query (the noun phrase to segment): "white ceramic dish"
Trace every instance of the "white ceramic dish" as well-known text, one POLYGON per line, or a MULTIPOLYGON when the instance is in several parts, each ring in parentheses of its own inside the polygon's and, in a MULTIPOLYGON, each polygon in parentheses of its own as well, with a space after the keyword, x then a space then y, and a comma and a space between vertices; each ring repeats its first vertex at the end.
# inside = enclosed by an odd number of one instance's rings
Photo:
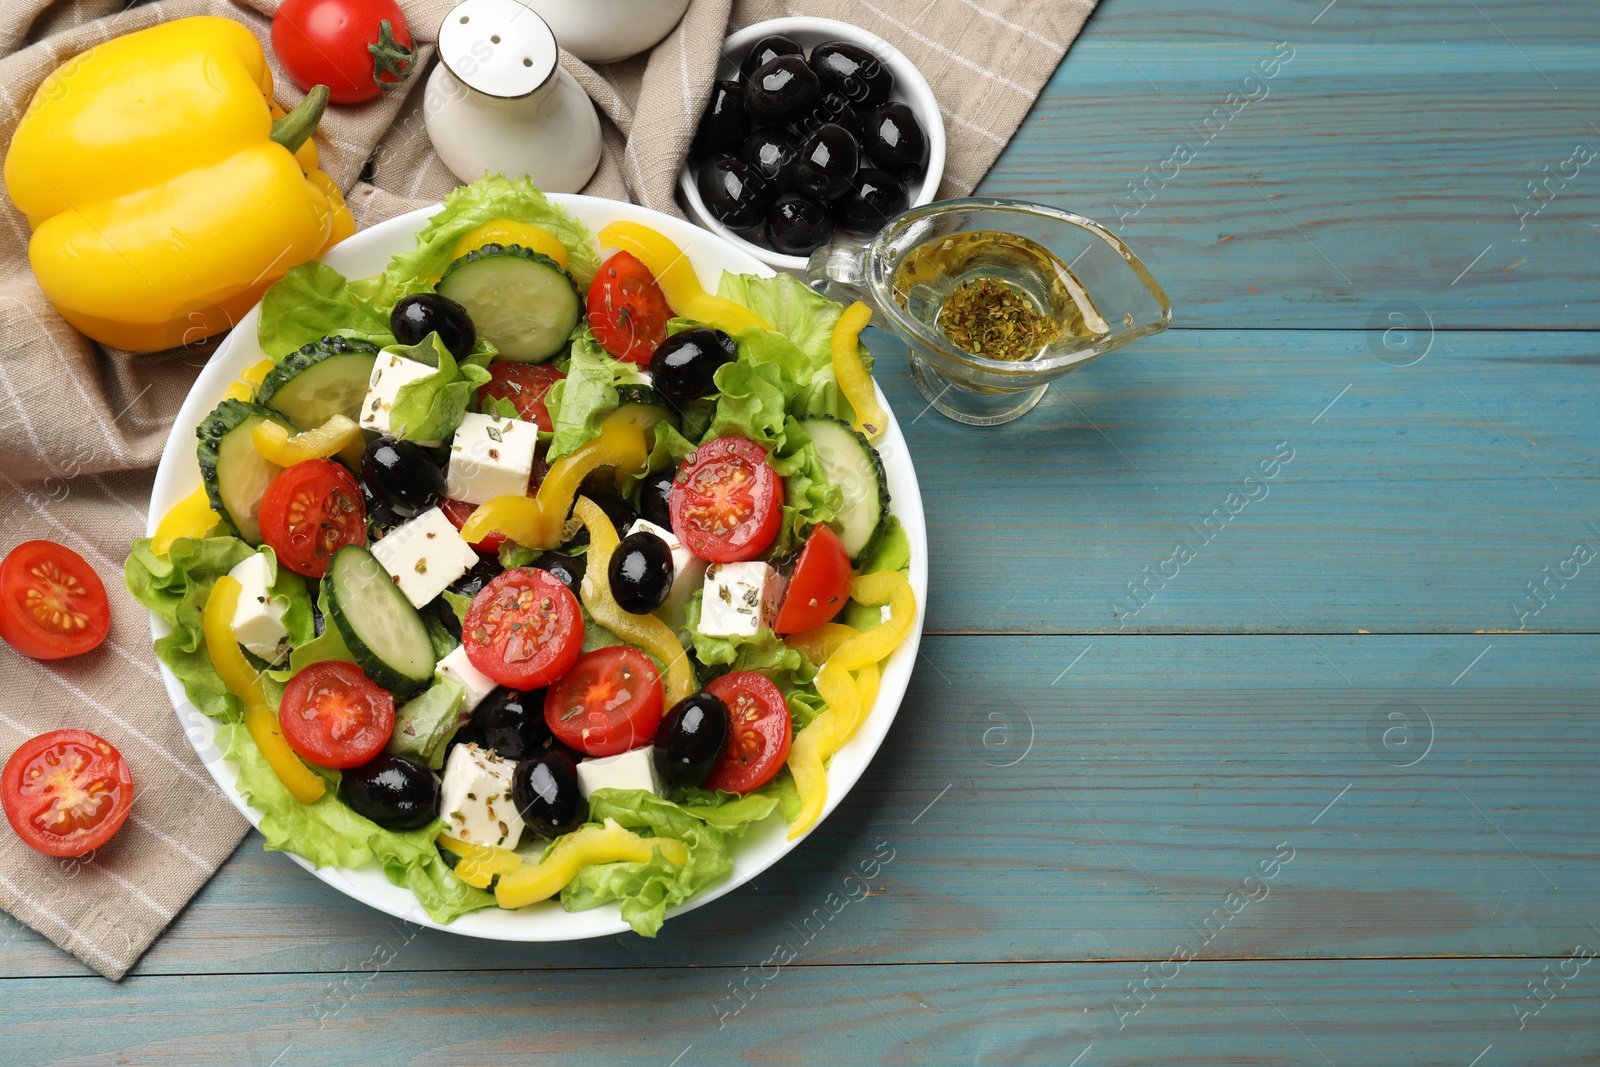
MULTIPOLYGON (((727 79, 737 77, 739 64, 755 42, 768 35, 783 34, 810 52, 816 45, 842 39, 859 45, 877 55, 894 76, 895 88, 891 99, 910 105, 924 129, 929 143, 929 167, 919 187, 909 190, 911 207, 932 203, 942 180, 947 150, 945 127, 936 97, 923 75, 908 58, 890 43, 860 27, 830 19, 806 16, 791 16, 753 24, 726 38, 716 78, 727 79)), ((696 167, 687 161, 680 174, 679 188, 692 218, 740 250, 777 270, 785 270, 804 278, 808 262, 807 257, 783 255, 747 240, 717 220, 706 207, 696 187, 696 167)))
MULTIPOLYGON (((922 630, 927 594, 927 540, 919 489, 904 439, 891 413, 889 427, 878 444, 885 466, 894 512, 908 533, 912 554, 910 579, 919 603, 912 635, 887 662, 878 701, 863 727, 831 761, 826 818, 858 780, 886 736, 911 677, 922 630)), ((627 930, 617 903, 585 912, 567 913, 554 901, 512 912, 491 908, 466 915, 445 926, 431 922, 409 890, 392 885, 377 867, 314 869, 308 861, 290 853, 290 858, 342 893, 395 917, 462 935, 509 941, 560 941, 612 935, 627 930)), ((194 430, 240 373, 264 357, 256 341, 258 307, 242 319, 204 369, 177 416, 156 475, 150 503, 149 534, 172 506, 191 493, 200 482, 194 430)), ((769 275, 774 272, 708 233, 680 220, 629 204, 583 196, 551 194, 550 199, 596 231, 612 221, 633 220, 657 228, 685 250, 705 286, 713 290, 723 271, 769 275)), ((414 234, 438 208, 414 211, 369 228, 344 241, 325 258, 328 264, 353 279, 381 272, 392 254, 414 248, 414 234)), ((733 843, 734 872, 668 914, 675 915, 715 900, 767 869, 795 847, 782 820, 776 814, 733 843)), ((248 805, 238 792, 236 767, 222 758, 215 742, 215 723, 189 703, 180 681, 162 665, 162 679, 187 734, 220 789, 254 826, 262 814, 248 805)), ((152 614, 153 637, 165 636, 169 627, 152 614)))
POLYGON ((563 50, 586 62, 604 64, 618 61, 649 50, 662 40, 677 26, 688 6, 689 0, 521 0, 549 24, 563 50))

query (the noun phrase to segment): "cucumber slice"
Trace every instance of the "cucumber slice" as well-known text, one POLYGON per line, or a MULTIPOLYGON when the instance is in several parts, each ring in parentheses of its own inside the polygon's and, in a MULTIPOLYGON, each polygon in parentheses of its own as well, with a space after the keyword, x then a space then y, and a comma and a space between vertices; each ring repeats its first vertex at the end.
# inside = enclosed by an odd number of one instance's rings
POLYGON ((199 441, 197 457, 211 507, 227 521, 240 538, 253 545, 262 543, 258 518, 262 499, 270 482, 283 469, 261 457, 255 446, 252 433, 256 424, 270 420, 293 430, 293 426, 279 413, 249 402, 226 399, 204 419, 196 431, 199 441))
POLYGON ((419 612, 413 607, 378 560, 365 546, 345 545, 332 556, 324 582, 329 620, 337 629, 359 666, 375 683, 403 697, 419 692, 431 683, 437 663, 430 636, 419 612))
POLYGON ((646 434, 648 439, 653 442, 653 430, 658 424, 666 423, 676 430, 681 430, 681 415, 657 393, 648 387, 636 384, 618 385, 620 405, 616 412, 606 418, 622 418, 641 428, 646 434))
POLYGON ((379 350, 369 342, 330 335, 287 356, 265 376, 258 393, 258 402, 283 414, 300 430, 320 428, 333 414, 342 414, 354 420, 358 419, 379 350))
POLYGON ((581 301, 570 276, 553 259, 518 245, 487 244, 452 262, 435 287, 435 292, 465 306, 480 336, 495 346, 501 359, 540 364, 565 349, 581 314, 581 301))
POLYGON ((844 493, 844 505, 831 524, 854 563, 868 558, 889 527, 889 495, 884 468, 878 455, 866 438, 840 420, 820 417, 801 420, 800 425, 817 449, 824 475, 844 493))

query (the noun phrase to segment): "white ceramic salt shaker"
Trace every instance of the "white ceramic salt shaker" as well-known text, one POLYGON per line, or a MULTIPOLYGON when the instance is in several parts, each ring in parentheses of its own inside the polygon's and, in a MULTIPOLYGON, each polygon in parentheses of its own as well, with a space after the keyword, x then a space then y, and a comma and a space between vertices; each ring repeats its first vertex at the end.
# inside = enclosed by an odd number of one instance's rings
POLYGON ((559 68, 556 38, 542 17, 518 0, 465 0, 447 14, 437 36, 440 61, 431 74, 425 93, 425 123, 431 142, 444 164, 465 183, 491 172, 528 177, 543 191, 577 192, 586 185, 597 168, 601 153, 601 130, 593 104, 577 82, 559 68))
POLYGON ((691 0, 526 0, 527 4, 540 14, 553 30, 561 48, 580 59, 592 63, 610 63, 647 51, 664 39, 678 25, 691 0))

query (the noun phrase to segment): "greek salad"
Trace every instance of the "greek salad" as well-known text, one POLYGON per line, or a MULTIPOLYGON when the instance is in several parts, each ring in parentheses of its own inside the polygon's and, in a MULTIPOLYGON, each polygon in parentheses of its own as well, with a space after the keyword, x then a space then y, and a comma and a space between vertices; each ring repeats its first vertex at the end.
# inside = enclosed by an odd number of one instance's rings
POLYGON ((859 338, 871 312, 826 301, 792 278, 725 274, 712 294, 665 235, 625 221, 592 233, 526 182, 492 175, 456 191, 379 276, 349 280, 319 261, 293 268, 263 296, 257 339, 267 358, 242 375, 196 430, 201 484, 131 548, 126 586, 171 628, 154 646, 199 709, 219 722, 218 740, 268 843, 322 866, 377 864, 439 923, 482 907, 587 909, 615 901, 634 930, 653 936, 668 910, 731 872, 731 841, 769 816, 804 834, 826 804, 828 760, 871 713, 882 663, 914 627, 908 541, 893 514, 875 439, 886 426, 859 338))

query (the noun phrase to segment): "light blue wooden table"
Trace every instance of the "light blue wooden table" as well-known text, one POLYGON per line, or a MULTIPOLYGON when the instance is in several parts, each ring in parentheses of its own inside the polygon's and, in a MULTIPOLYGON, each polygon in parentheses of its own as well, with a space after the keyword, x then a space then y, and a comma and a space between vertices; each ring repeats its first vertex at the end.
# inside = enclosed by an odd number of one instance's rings
POLYGON ((1032 416, 999 430, 969 431, 923 410, 890 343, 878 337, 885 379, 922 477, 931 534, 932 592, 922 668, 874 768, 820 833, 757 884, 669 925, 660 938, 530 947, 471 942, 390 922, 315 881, 252 837, 124 983, 111 985, 15 925, 4 932, 0 1062, 24 1064, 1056 1064, 1514 1065, 1600 1063, 1600 699, 1600 471, 1600 16, 1592 0, 1106 0, 982 191, 1055 203, 1110 223, 1145 257, 1177 307, 1173 331, 1067 378, 1032 416), (872 856, 889 856, 863 898, 843 880, 872 856), (761 968, 781 941, 798 953, 789 967, 761 968))

